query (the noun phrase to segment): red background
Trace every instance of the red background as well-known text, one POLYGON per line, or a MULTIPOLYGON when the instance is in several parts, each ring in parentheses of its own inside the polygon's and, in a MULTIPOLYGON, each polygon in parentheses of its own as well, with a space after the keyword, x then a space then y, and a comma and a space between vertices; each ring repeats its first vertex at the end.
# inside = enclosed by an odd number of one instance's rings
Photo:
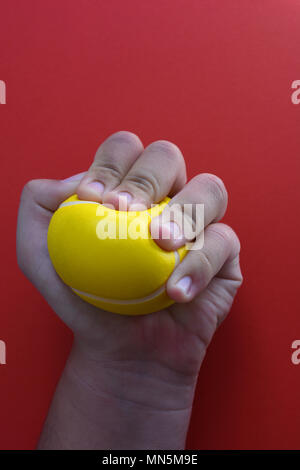
POLYGON ((299 448, 299 368, 291 363, 291 342, 300 337, 298 287, 299 234, 300 107, 291 103, 291 83, 300 77, 300 3, 295 0, 118 0, 0 0, 0 78, 7 84, 7 104, 0 107, 1 211, 1 296, 0 338, 7 344, 7 365, 0 365, 0 448, 5 449, 34 448, 52 395, 68 354, 72 339, 70 333, 16 267, 15 232, 17 209, 21 188, 27 180, 41 177, 62 178, 87 169, 99 144, 110 134, 119 130, 129 130, 138 134, 146 145, 157 139, 166 139, 178 144, 186 158, 190 177, 200 172, 212 172, 224 179, 230 194, 230 206, 225 221, 233 226, 240 236, 242 244, 242 264, 245 280, 229 318, 216 334, 201 371, 188 440, 188 448, 299 448))

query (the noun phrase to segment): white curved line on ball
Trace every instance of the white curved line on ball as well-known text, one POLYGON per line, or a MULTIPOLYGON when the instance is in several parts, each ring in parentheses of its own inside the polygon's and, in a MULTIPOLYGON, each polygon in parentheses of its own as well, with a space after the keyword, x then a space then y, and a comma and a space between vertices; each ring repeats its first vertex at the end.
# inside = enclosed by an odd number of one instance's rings
POLYGON ((71 201, 62 203, 58 208, 58 209, 63 207, 75 205, 82 204, 93 204, 100 205, 100 203, 93 201, 87 201, 81 200, 79 201, 71 201))
MULTIPOLYGON (((71 289, 78 294, 88 298, 89 299, 103 302, 104 303, 108 303, 120 305, 128 305, 132 304, 143 303, 154 299, 164 292, 165 287, 164 285, 152 293, 144 297, 135 299, 115 299, 102 297, 87 293, 74 288, 71 289)), ((173 271, 179 263, 180 259, 178 251, 174 251, 175 262, 173 271)))

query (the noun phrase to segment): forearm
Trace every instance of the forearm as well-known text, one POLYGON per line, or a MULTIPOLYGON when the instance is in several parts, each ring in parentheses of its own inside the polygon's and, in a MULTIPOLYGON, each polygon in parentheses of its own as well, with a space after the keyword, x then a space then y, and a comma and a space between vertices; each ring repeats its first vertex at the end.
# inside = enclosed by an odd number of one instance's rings
POLYGON ((132 361, 127 360, 114 362, 86 354, 83 349, 75 343, 57 388, 39 443, 39 449, 184 449, 196 381, 173 372, 167 371, 157 363, 132 361))

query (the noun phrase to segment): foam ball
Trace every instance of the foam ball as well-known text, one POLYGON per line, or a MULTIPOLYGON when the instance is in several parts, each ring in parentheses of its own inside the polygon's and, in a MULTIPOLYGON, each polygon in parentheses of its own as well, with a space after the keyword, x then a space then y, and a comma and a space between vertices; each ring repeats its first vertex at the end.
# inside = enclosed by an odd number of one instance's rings
POLYGON ((138 212, 113 210, 96 202, 79 200, 77 196, 73 195, 61 204, 51 219, 48 231, 48 249, 51 261, 58 275, 75 293, 87 302, 108 311, 120 314, 133 315, 149 314, 169 306, 174 302, 167 295, 165 286, 167 280, 175 268, 185 255, 187 250, 183 247, 176 251, 166 251, 160 248, 151 237, 149 230, 149 224, 152 218, 160 214, 169 202, 169 197, 150 209, 138 212))

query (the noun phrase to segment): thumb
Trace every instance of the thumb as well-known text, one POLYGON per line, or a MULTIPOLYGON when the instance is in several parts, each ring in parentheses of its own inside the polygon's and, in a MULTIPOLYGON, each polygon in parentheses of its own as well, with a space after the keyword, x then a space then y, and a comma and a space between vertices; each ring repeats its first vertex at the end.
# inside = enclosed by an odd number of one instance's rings
POLYGON ((30 206, 37 205, 41 208, 50 212, 54 212, 63 201, 75 193, 80 182, 86 172, 82 172, 64 180, 38 179, 29 181, 24 187, 21 198, 21 205, 30 206))

